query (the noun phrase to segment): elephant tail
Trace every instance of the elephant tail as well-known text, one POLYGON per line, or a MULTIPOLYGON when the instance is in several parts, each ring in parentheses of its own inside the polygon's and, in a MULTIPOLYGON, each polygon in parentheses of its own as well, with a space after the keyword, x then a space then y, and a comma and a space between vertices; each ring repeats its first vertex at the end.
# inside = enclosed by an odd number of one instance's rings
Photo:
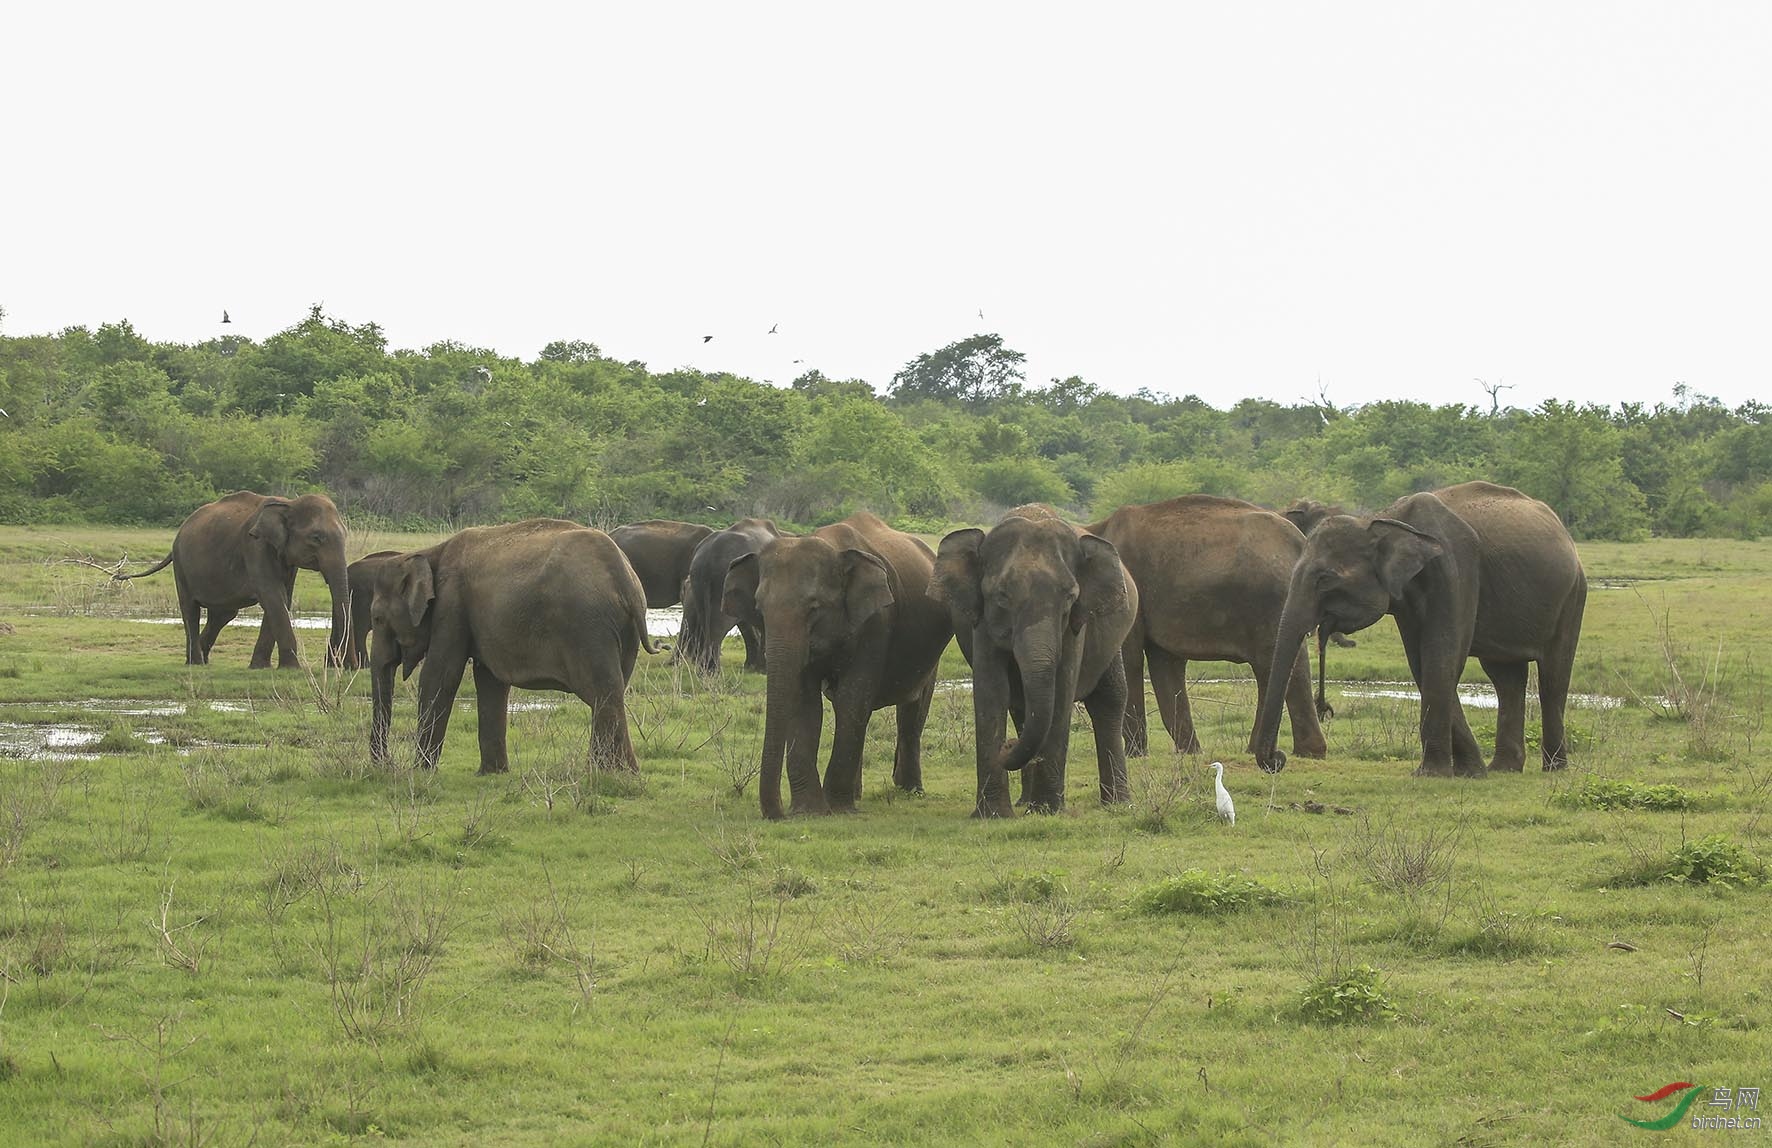
POLYGON ((630 613, 641 647, 649 654, 655 655, 663 651, 665 647, 655 646, 648 633, 646 607, 643 595, 637 602, 630 603, 630 613))
POLYGON ((138 578, 156 573, 172 562, 174 553, 169 552, 167 556, 152 567, 132 574, 113 573, 112 579, 117 581, 138 578))

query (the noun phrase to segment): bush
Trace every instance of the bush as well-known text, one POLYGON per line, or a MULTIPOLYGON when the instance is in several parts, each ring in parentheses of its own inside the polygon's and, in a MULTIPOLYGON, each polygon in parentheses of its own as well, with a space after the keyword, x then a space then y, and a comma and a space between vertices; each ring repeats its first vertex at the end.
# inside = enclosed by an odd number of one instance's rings
POLYGON ((1751 886, 1764 883, 1767 875, 1764 863, 1744 848, 1721 834, 1713 834, 1682 845, 1671 851, 1669 862, 1661 876, 1668 880, 1690 884, 1713 884, 1751 886))
POLYGON ((1647 785, 1615 779, 1589 778, 1576 790, 1563 794, 1560 799, 1570 805, 1599 810, 1621 809, 1666 810, 1690 810, 1696 803, 1694 796, 1674 784, 1647 785))
POLYGON ((1131 904, 1135 912, 1152 915, 1171 913, 1214 914, 1233 912, 1282 900, 1282 894, 1255 880, 1231 874, 1214 875, 1199 869, 1190 870, 1147 887, 1135 895, 1131 904))
POLYGON ((1384 994, 1379 984, 1380 973, 1369 965, 1347 971, 1339 979, 1319 978, 1306 985, 1300 992, 1300 1013, 1306 1021, 1337 1024, 1363 1023, 1373 1021, 1395 1021, 1400 1016, 1397 1008, 1384 994))

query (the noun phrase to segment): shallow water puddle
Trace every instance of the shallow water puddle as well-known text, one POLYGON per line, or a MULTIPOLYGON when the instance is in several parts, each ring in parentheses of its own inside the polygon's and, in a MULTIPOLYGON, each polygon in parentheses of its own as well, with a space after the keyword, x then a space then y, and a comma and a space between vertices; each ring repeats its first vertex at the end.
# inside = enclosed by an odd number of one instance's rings
MULTIPOLYGON (((1420 694, 1410 682, 1363 682, 1330 680, 1327 684, 1333 692, 1344 698, 1389 699, 1419 702, 1420 694)), ((1497 709, 1498 701, 1493 686, 1480 683, 1461 683, 1458 689, 1461 704, 1478 709, 1497 709)), ((1568 698, 1569 705, 1582 708, 1605 710, 1617 708, 1626 703, 1624 698, 1607 695, 1571 693, 1568 698)), ((936 681, 935 694, 970 693, 974 685, 969 677, 936 681)), ((1253 677, 1216 677, 1189 679, 1189 686, 1227 684, 1255 686, 1253 677)), ((1536 705, 1537 694, 1529 691, 1529 698, 1536 705)))
MULTIPOLYGON (((675 636, 681 631, 682 611, 680 606, 646 611, 648 634, 654 638, 675 636)), ((293 614, 291 621, 293 628, 305 630, 329 630, 331 625, 330 613, 310 613, 293 614)), ((238 614, 227 626, 247 626, 255 628, 261 624, 262 614, 256 609, 238 614)), ((175 616, 162 617, 133 617, 126 620, 140 624, 182 626, 182 619, 175 616)))

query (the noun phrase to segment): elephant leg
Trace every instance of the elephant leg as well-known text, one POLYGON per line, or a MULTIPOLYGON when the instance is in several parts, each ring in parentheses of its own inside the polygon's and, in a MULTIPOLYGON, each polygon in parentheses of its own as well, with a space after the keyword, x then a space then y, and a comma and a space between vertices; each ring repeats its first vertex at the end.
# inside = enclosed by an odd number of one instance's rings
MULTIPOLYGON (((1292 673, 1288 679, 1286 704, 1293 733, 1295 754, 1300 758, 1326 758, 1326 742, 1317 713, 1313 694, 1308 655, 1302 645, 1295 659, 1292 673)), ((1267 672, 1258 669, 1257 676, 1258 683, 1267 681, 1267 672)), ((1252 737, 1251 751, 1254 746, 1252 737)))
POLYGON ((238 608, 219 608, 211 607, 208 611, 208 618, 198 639, 200 650, 200 664, 207 664, 214 645, 220 633, 238 614, 238 608))
POLYGON ((175 578, 175 585, 186 644, 186 665, 197 665, 207 663, 207 649, 201 642, 201 623, 203 606, 195 600, 182 578, 175 578))
POLYGON ((1421 699, 1420 734, 1423 760, 1415 773, 1424 776, 1486 776, 1480 749, 1468 727, 1456 691, 1464 656, 1454 648, 1450 635, 1438 633, 1409 616, 1405 610, 1395 615, 1421 699))
MULTIPOLYGON (((975 744, 977 771, 977 792, 973 818, 1012 817, 1015 809, 1010 802, 1006 772, 997 766, 1005 742, 1011 680, 1016 677, 1002 653, 980 643, 975 645, 973 698, 975 721, 975 744)), ((1024 778, 1023 789, 1028 789, 1024 778)))
POLYGON ((419 765, 424 768, 435 768, 449 723, 455 698, 466 668, 467 656, 462 652, 438 650, 434 645, 423 663, 420 671, 417 738, 419 765))
POLYGON ((1528 669, 1527 662, 1500 661, 1486 658, 1479 661, 1496 689, 1498 704, 1495 751, 1489 766, 1492 770, 1518 772, 1523 769, 1525 754, 1524 729, 1524 711, 1528 669))
MULTIPOLYGON (((1027 706, 1021 674, 1011 656, 1007 665, 1007 707, 1008 721, 1018 740, 1022 736, 1025 723, 1027 706)), ((1023 769, 1020 774, 1020 789, 1016 805, 1024 809, 1034 802, 1036 784, 1032 770, 1023 769)))
POLYGON ((1542 769, 1557 770, 1567 767, 1569 746, 1565 722, 1567 701, 1572 670, 1573 642, 1567 656, 1561 650, 1539 661, 1539 692, 1542 728, 1541 747, 1542 769))
POLYGON ((1100 801, 1105 805, 1127 802, 1131 799, 1123 735, 1123 721, 1128 687, 1122 658, 1116 657, 1105 672, 1093 691, 1083 701, 1089 715, 1094 736, 1098 766, 1100 801))
POLYGON ((1151 646, 1148 651, 1152 687, 1163 723, 1177 751, 1196 755, 1201 751, 1191 714, 1191 707, 1186 690, 1186 659, 1151 646))
MULTIPOLYGON (((761 633, 752 625, 741 621, 737 626, 745 651, 744 669, 760 673, 766 672, 763 641, 761 633)), ((719 647, 723 638, 714 643, 712 668, 717 670, 719 666, 719 647)))
POLYGON ((860 793, 860 778, 867 726, 871 715, 869 703, 873 691, 860 689, 846 680, 838 689, 833 700, 834 724, 832 748, 824 779, 824 797, 830 812, 854 812, 860 793))
POLYGON ((508 772, 507 739, 508 703, 511 686, 500 680, 476 658, 474 662, 474 681, 476 693, 480 758, 479 772, 483 774, 508 772))
MULTIPOLYGON (((275 636, 278 647, 278 668, 298 667, 301 663, 292 620, 293 588, 297 571, 292 567, 287 572, 284 581, 280 612, 277 616, 277 625, 275 636)), ((273 616, 267 609, 266 614, 267 620, 273 616)))
POLYGON ((1143 621, 1141 617, 1136 619, 1122 647, 1122 660, 1127 682, 1127 699, 1124 727, 1124 742, 1128 756, 1145 756, 1148 752, 1144 689, 1144 636, 1143 621))
POLYGON ((896 707, 897 735, 894 758, 894 783, 901 790, 913 793, 923 793, 920 752, 922 735, 932 703, 934 680, 932 676, 915 700, 901 703, 896 707))
POLYGON ((612 673, 598 677, 597 684, 582 697, 591 708, 593 717, 590 751, 592 765, 595 769, 638 773, 639 765, 631 740, 625 706, 625 679, 612 673))

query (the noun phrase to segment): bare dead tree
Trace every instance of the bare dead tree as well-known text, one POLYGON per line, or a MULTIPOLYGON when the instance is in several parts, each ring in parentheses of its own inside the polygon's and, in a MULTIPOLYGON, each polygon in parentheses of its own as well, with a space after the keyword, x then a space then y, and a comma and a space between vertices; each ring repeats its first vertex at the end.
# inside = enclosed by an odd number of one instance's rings
POLYGON ((1513 389, 1515 385, 1502 383, 1499 379, 1493 385, 1480 378, 1475 380, 1478 384, 1491 399, 1491 418, 1499 415, 1499 392, 1506 389, 1513 389))

